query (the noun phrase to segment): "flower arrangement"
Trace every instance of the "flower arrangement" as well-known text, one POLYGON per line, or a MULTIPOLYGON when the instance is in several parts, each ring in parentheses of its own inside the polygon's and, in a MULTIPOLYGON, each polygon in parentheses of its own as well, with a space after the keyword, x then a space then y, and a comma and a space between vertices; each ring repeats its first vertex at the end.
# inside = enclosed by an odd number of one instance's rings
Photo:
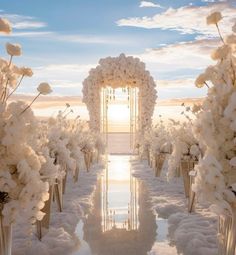
POLYGON ((176 169, 178 169, 180 165, 181 161, 197 161, 201 154, 201 151, 197 140, 194 138, 190 122, 186 121, 187 122, 181 123, 179 126, 178 124, 172 127, 171 133, 172 147, 172 152, 169 158, 168 163, 168 177, 171 178, 176 176, 176 169))
POLYGON ((221 215, 230 215, 232 209, 230 204, 236 201, 234 193, 236 180, 236 102, 236 24, 232 29, 232 34, 224 39, 219 28, 219 23, 222 18, 221 14, 217 12, 211 14, 207 19, 208 25, 216 25, 219 33, 222 46, 214 50, 211 56, 216 62, 216 64, 207 68, 204 73, 199 76, 196 81, 196 86, 201 87, 204 83, 209 87, 207 96, 203 102, 202 109, 197 113, 197 117, 194 123, 194 135, 204 152, 203 156, 199 163, 195 168, 197 172, 193 189, 197 194, 199 200, 203 202, 210 202, 212 210, 221 215))
POLYGON ((97 132, 101 131, 100 130, 100 90, 104 87, 109 86, 113 89, 120 87, 138 87, 139 89, 140 106, 139 110, 140 126, 140 130, 144 131, 146 127, 151 126, 151 121, 156 99, 155 83, 149 72, 145 70, 145 64, 138 59, 131 56, 127 57, 122 53, 119 57, 110 57, 103 59, 99 60, 99 65, 95 68, 90 70, 89 75, 83 82, 83 102, 86 103, 90 116, 90 127, 97 132))
MULTIPOLYGON (((0 77, 1 75, 0 90, 1 99, 0 106, 0 152, 1 156, 0 177, 0 191, 1 197, 0 204, 1 210, 0 214, 3 219, 2 221, 5 226, 9 226, 20 218, 24 218, 32 224, 37 220, 41 220, 45 214, 41 212, 45 202, 48 198, 48 182, 43 180, 41 171, 46 159, 41 155, 39 155, 32 145, 37 139, 34 131, 37 127, 38 123, 30 107, 33 102, 29 105, 21 101, 9 103, 7 101, 10 96, 14 93, 21 83, 24 77, 31 77, 33 74, 32 69, 24 67, 20 68, 13 64, 13 57, 21 55, 21 46, 17 44, 6 43, 6 50, 10 57, 9 61, 2 58, 0 60, 0 77)), ((11 24, 5 19, 0 19, 0 33, 11 33, 11 24)), ((44 94, 51 92, 50 86, 48 84, 48 90, 43 93, 44 94)), ((33 101, 35 101, 38 95, 33 101)))
MULTIPOLYGON (((33 75, 33 71, 27 67, 18 67, 13 63, 14 57, 19 57, 22 53, 22 47, 18 44, 6 43, 6 51, 9 56, 9 61, 0 57, 0 237, 0 254, 9 254, 8 246, 11 247, 11 225, 20 222, 26 223, 30 226, 46 218, 47 224, 42 226, 49 226, 50 210, 50 203, 52 195, 52 190, 56 188, 57 180, 65 180, 66 173, 70 170, 74 175, 83 162, 84 150, 91 152, 96 151, 98 155, 104 152, 104 142, 98 134, 90 131, 86 123, 80 120, 79 115, 76 119, 70 120, 66 117, 73 112, 68 103, 65 110, 59 112, 58 116, 45 121, 40 121, 35 117, 31 107, 34 102, 42 95, 46 95, 52 92, 50 85, 46 82, 40 83, 37 89, 38 93, 30 103, 19 101, 9 103, 9 99, 22 83, 23 79, 33 75)), ((5 19, 0 18, 0 33, 11 33, 11 24, 5 19)))

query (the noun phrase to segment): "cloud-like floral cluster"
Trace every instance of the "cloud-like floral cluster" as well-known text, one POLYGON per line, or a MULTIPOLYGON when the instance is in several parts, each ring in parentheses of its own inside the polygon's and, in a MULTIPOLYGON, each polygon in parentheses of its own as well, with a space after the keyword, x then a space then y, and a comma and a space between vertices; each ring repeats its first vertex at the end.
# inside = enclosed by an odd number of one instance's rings
POLYGON ((221 13, 213 13, 207 18, 207 22, 216 26, 218 30, 222 41, 222 45, 212 52, 211 58, 218 62, 213 66, 208 67, 203 74, 198 77, 195 84, 199 87, 204 84, 209 87, 208 94, 202 105, 202 109, 197 115, 196 121, 194 123, 194 134, 200 145, 204 151, 204 156, 196 167, 197 175, 193 189, 197 194, 200 201, 204 201, 208 200, 211 204, 214 211, 220 214, 227 214, 231 213, 230 203, 236 201, 235 195, 229 190, 235 190, 236 177, 235 176, 236 167, 235 163, 236 159, 236 73, 236 61, 235 57, 236 53, 236 35, 233 27, 233 33, 225 38, 222 37, 219 29, 218 24, 221 19, 221 13))
MULTIPOLYGON (((104 150, 104 144, 100 136, 90 131, 85 123, 80 120, 78 116, 75 120, 69 120, 66 118, 72 111, 69 104, 66 104, 66 109, 58 114, 57 118, 52 118, 47 121, 40 121, 34 115, 31 106, 38 97, 42 95, 46 95, 52 92, 50 85, 46 82, 40 83, 37 89, 38 93, 34 98, 30 104, 20 101, 8 103, 11 96, 21 84, 24 77, 30 77, 34 74, 31 69, 26 67, 18 67, 13 62, 14 57, 22 55, 21 46, 18 44, 7 43, 6 50, 10 57, 8 61, 0 57, 0 213, 3 218, 3 224, 7 226, 22 220, 32 224, 38 220, 42 220, 45 214, 43 210, 45 203, 49 198, 49 187, 54 185, 58 180, 62 181, 66 174, 69 170, 74 175, 76 171, 80 167, 79 162, 83 162, 85 152, 92 154, 96 153, 98 157, 104 150)), ((8 34, 11 30, 10 23, 6 20, 0 18, 0 32, 8 34)))
POLYGON ((145 64, 138 59, 131 56, 126 57, 123 53, 118 57, 110 57, 100 60, 98 66, 90 70, 89 75, 83 82, 83 100, 86 104, 90 114, 90 127, 98 131, 100 130, 100 105, 101 101, 100 94, 101 88, 108 86, 114 89, 121 87, 129 87, 131 88, 136 87, 139 89, 138 96, 140 99, 140 111, 139 109, 140 126, 143 131, 145 127, 150 126, 156 100, 157 97, 155 87, 155 83, 149 72, 150 71, 145 70, 145 64))

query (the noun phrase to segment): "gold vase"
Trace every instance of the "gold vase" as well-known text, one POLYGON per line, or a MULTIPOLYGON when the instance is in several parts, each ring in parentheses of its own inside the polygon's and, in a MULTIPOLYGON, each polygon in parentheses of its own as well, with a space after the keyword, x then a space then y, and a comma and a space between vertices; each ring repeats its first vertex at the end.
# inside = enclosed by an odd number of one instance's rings
POLYGON ((50 185, 49 190, 49 198, 45 203, 44 208, 42 210, 43 214, 44 212, 45 214, 42 220, 41 221, 37 221, 36 225, 37 231, 37 235, 39 239, 40 240, 41 240, 44 234, 43 231, 49 229, 50 222, 51 208, 51 203, 53 195, 53 185, 50 185))
POLYGON ((56 183, 54 185, 53 195, 57 204, 59 212, 62 212, 63 206, 63 181, 60 179, 56 179, 56 183))
POLYGON ((73 177, 74 183, 77 183, 79 178, 79 167, 77 163, 76 167, 73 177))
POLYGON ((218 233, 219 255, 235 255, 236 241, 236 203, 230 203, 231 208, 232 212, 231 215, 220 215, 218 219, 218 233))
POLYGON ((165 155, 161 153, 159 155, 158 153, 155 157, 155 175, 156 177, 160 177, 161 175, 162 168, 165 160, 165 155))
POLYGON ((190 194, 190 179, 189 172, 194 169, 194 166, 196 162, 192 160, 182 160, 180 164, 180 168, 183 179, 184 185, 184 189, 186 198, 189 198, 190 194))
POLYGON ((11 255, 12 245, 12 225, 6 226, 4 226, 3 222, 4 218, 3 214, 2 216, 3 205, 0 205, 1 206, 0 211, 0 254, 3 255, 11 255))

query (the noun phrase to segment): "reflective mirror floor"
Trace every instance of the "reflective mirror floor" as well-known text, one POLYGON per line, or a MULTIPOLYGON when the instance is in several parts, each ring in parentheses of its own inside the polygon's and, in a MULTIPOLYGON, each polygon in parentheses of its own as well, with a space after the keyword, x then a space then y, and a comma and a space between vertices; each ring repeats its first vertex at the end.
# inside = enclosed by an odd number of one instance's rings
POLYGON ((79 223, 76 232, 81 241, 80 249, 73 255, 144 255, 149 254, 172 255, 177 254, 175 247, 170 246, 168 240, 168 224, 166 220, 156 217, 151 210, 148 194, 143 183, 140 182, 132 176, 131 161, 131 156, 127 155, 108 155, 107 166, 102 176, 98 182, 94 197, 93 208, 84 221, 79 223))

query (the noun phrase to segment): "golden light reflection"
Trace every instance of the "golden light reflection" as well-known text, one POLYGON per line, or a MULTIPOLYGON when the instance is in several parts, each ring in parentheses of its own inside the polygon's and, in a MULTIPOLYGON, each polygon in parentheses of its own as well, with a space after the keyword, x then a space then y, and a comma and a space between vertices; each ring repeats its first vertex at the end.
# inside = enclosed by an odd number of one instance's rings
POLYGON ((113 89, 109 87, 102 88, 100 97, 101 103, 101 110, 100 108, 101 113, 100 118, 101 116, 101 125, 100 127, 106 141, 108 140, 108 132, 126 132, 130 133, 130 148, 133 149, 134 145, 135 135, 138 129, 138 115, 139 111, 138 94, 138 89, 131 87, 123 87, 120 92, 119 89, 113 89))
POLYGON ((119 160, 114 160, 109 164, 109 168, 113 170, 109 171, 109 181, 113 180, 118 181, 126 181, 130 179, 130 175, 129 171, 126 170, 129 169, 129 161, 126 160, 122 161, 118 159, 119 160))
POLYGON ((101 181, 102 183, 102 226, 103 232, 105 232, 115 228, 130 230, 134 230, 138 229, 139 225, 138 214, 138 183, 136 179, 132 176, 131 169, 130 160, 130 156, 122 156, 109 155, 108 162, 106 169, 101 181))

